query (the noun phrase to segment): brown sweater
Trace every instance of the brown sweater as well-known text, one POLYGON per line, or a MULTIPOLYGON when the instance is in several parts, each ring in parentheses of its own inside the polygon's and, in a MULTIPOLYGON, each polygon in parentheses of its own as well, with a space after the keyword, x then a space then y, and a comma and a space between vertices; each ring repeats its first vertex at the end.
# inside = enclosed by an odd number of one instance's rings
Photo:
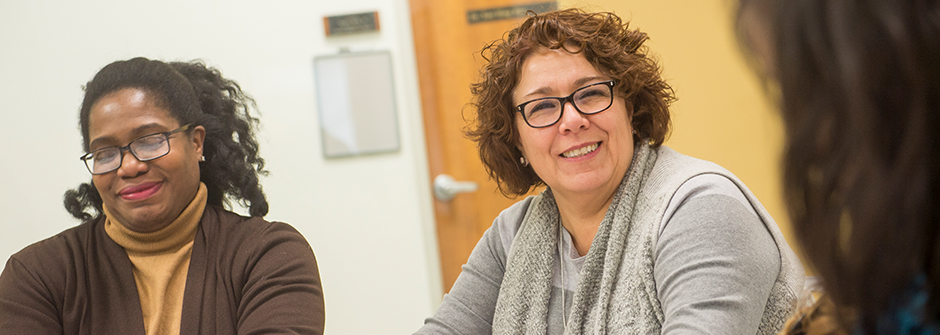
MULTIPOLYGON (((242 216, 207 205, 195 237, 183 301, 180 334, 322 334, 325 316, 321 286, 314 254, 303 236, 287 224, 242 216)), ((90 221, 26 248, 11 257, 0 275, 0 334, 144 334, 143 318, 131 263, 125 251, 104 233, 104 218, 90 221)))

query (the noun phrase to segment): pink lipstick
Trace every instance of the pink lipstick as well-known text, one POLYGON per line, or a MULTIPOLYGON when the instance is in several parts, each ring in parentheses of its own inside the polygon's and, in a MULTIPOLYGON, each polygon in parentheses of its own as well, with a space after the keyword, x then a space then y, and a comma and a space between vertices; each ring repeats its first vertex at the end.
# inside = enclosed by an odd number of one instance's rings
POLYGON ((157 182, 150 182, 128 187, 127 187, 118 192, 122 199, 132 201, 145 199, 150 197, 159 191, 163 183, 157 182))

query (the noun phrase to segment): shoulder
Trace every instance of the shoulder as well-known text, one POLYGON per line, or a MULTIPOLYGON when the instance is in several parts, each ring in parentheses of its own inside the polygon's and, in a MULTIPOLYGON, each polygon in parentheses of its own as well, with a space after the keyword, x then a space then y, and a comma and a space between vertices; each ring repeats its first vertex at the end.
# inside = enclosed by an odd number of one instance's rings
POLYGON ((474 256, 486 254, 496 258, 501 263, 505 261, 506 257, 515 236, 518 232, 525 216, 529 209, 531 203, 536 196, 529 196, 505 209, 495 218, 492 225, 485 231, 475 247, 471 255, 471 259, 480 257, 474 256))
POLYGON ((667 220, 675 210, 690 200, 715 195, 726 195, 741 202, 749 211, 762 215, 761 205, 740 179, 728 170, 715 163, 681 154, 665 146, 660 146, 656 151, 658 156, 648 179, 642 191, 644 200, 655 208, 660 208, 658 212, 663 220, 667 220))
POLYGON ((659 233, 661 234, 667 223, 679 209, 692 201, 702 201, 716 204, 728 201, 739 204, 747 211, 757 217, 757 213, 745 195, 737 185, 725 175, 710 173, 704 173, 695 176, 685 181, 675 192, 669 201, 660 226, 659 233))
POLYGON ((681 154, 665 146, 654 149, 657 155, 656 160, 649 173, 641 189, 641 200, 654 208, 659 208, 658 214, 663 214, 661 207, 671 200, 676 191, 687 181, 698 175, 710 173, 731 176, 731 178, 736 179, 729 171, 714 163, 681 154))
MULTIPOLYGON (((657 228, 654 240, 665 231, 677 212, 682 210, 692 201, 708 203, 717 206, 729 201, 753 217, 754 221, 774 226, 773 220, 746 185, 731 172, 717 164, 681 154, 665 146, 656 149, 658 156, 648 181, 643 190, 643 199, 654 217, 657 228)), ((691 213, 685 208, 686 215, 696 215, 695 211, 691 213)))
POLYGON ((513 239, 518 231, 527 212, 532 202, 538 196, 529 196, 524 199, 515 203, 501 212, 494 221, 493 225, 488 234, 495 235, 497 241, 502 245, 504 250, 508 250, 511 244, 513 239))
POLYGON ((212 237, 233 242, 243 242, 258 241, 260 237, 272 237, 277 236, 285 238, 297 238, 305 240, 301 234, 293 227, 286 223, 274 221, 268 221, 260 217, 248 217, 240 215, 236 213, 212 206, 207 206, 201 223, 206 234, 211 239, 212 237))
POLYGON ((301 233, 286 223, 268 221, 259 217, 247 217, 215 207, 207 206, 201 222, 201 233, 197 235, 193 250, 193 259, 210 264, 223 265, 216 270, 226 272, 236 278, 245 279, 254 274, 266 275, 286 266, 296 266, 310 270, 312 276, 316 271, 316 260, 311 247, 301 233))
POLYGON ((29 264, 46 264, 53 262, 61 261, 64 257, 49 257, 52 255, 73 255, 82 254, 90 244, 94 244, 98 238, 94 236, 96 227, 98 227, 101 220, 95 219, 83 223, 79 225, 65 230, 57 234, 43 240, 33 243, 11 256, 11 260, 15 260, 29 264))
POLYGON ((678 188, 681 184, 695 176, 706 173, 711 173, 729 176, 730 179, 737 179, 731 172, 715 163, 682 154, 666 146, 661 146, 653 150, 657 153, 657 159, 650 173, 649 179, 647 183, 649 187, 656 189, 669 188, 674 189, 678 188))
POLYGON ((278 259, 284 257, 308 260, 315 264, 315 258, 311 247, 301 233, 287 223, 268 221, 259 217, 246 217, 217 207, 207 206, 201 222, 202 235, 197 235, 197 242, 194 246, 194 252, 206 253, 209 262, 216 262, 238 264, 253 264, 267 260, 278 259))
POLYGON ((700 171, 714 171, 729 172, 716 163, 683 154, 664 145, 654 149, 657 154, 657 158, 654 169, 660 169, 672 171, 689 171, 693 173, 700 171))
POLYGON ((32 244, 14 254, 8 259, 2 275, 7 282, 12 281, 25 285, 25 281, 31 281, 37 283, 46 289, 60 293, 69 278, 74 279, 75 274, 86 271, 91 264, 97 262, 96 252, 109 249, 99 244, 107 241, 103 232, 96 232, 96 228, 100 228, 100 220, 92 220, 75 227, 70 228, 55 235, 32 244))

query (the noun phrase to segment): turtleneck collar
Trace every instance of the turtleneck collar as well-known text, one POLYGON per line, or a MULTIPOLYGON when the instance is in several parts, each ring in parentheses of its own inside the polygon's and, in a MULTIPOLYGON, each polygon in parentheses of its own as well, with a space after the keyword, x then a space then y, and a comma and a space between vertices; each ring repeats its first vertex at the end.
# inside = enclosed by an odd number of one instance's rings
POLYGON ((175 250, 193 241, 207 202, 207 190, 205 184, 201 183, 194 198, 174 221, 162 229, 148 233, 135 232, 127 228, 124 224, 117 221, 106 206, 102 203, 103 211, 106 217, 104 228, 109 237, 130 253, 161 253, 175 250))

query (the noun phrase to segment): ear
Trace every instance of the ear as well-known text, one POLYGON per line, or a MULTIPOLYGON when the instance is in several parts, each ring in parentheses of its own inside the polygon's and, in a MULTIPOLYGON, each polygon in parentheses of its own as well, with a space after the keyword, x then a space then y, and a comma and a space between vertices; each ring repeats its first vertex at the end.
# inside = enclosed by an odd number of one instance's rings
POLYGON ((521 127, 528 127, 528 126, 523 119, 520 113, 512 113, 515 115, 513 121, 512 127, 515 127, 515 133, 513 137, 510 141, 515 143, 512 143, 523 156, 525 155, 525 151, 523 146, 521 137, 522 135, 521 127))
POLYGON ((630 101, 626 99, 623 99, 624 103, 624 106, 627 114, 626 116, 628 121, 632 126, 633 115, 634 117, 635 112, 634 108, 634 104, 630 101))
POLYGON ((520 140, 518 144, 517 142, 516 145, 515 145, 517 149, 524 158, 525 156, 526 151, 525 151, 523 146, 520 140))
POLYGON ((205 130, 203 126, 199 125, 194 127, 192 131, 191 143, 195 149, 196 153, 199 157, 203 156, 203 152, 204 142, 206 134, 205 130))

